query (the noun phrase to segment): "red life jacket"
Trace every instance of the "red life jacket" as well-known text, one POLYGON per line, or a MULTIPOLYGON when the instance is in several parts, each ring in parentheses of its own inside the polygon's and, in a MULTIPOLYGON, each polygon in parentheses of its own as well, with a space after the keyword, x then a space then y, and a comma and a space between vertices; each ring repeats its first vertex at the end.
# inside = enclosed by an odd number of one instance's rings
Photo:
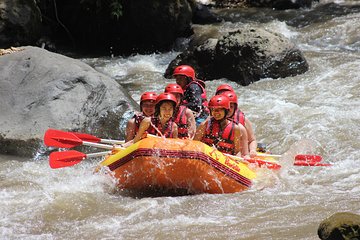
POLYGON ((138 132, 141 121, 145 118, 145 115, 141 112, 137 112, 139 113, 135 113, 133 117, 135 120, 135 135, 138 132))
POLYGON ((173 118, 178 127, 178 138, 184 139, 189 137, 188 132, 187 118, 186 113, 187 107, 185 106, 179 106, 181 107, 177 108, 177 112, 175 113, 173 118))
POLYGON ((232 122, 234 121, 229 121, 229 122, 225 128, 221 132, 220 128, 220 124, 218 120, 217 122, 212 116, 208 122, 205 132, 205 134, 201 141, 211 146, 215 145, 216 148, 220 151, 224 153, 226 153, 234 155, 235 153, 235 146, 234 142, 235 134, 234 128, 236 123, 232 122))
POLYGON ((245 128, 245 115, 241 110, 237 108, 234 113, 232 117, 228 118, 230 119, 236 123, 239 124, 239 123, 243 125, 245 128))
POLYGON ((172 138, 173 136, 173 121, 171 118, 163 127, 158 117, 151 117, 151 123, 148 129, 147 130, 148 133, 151 134, 159 136, 163 136, 166 138, 172 138), (153 126, 153 124, 161 133, 161 135, 153 126))

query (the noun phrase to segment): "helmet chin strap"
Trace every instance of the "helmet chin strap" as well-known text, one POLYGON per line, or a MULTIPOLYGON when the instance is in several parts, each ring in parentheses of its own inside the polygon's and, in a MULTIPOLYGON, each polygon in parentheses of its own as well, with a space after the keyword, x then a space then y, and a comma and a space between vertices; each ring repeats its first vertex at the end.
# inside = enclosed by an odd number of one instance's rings
POLYGON ((234 108, 234 110, 232 114, 231 115, 230 117, 229 115, 230 118, 233 117, 237 109, 237 108, 238 107, 234 108))
POLYGON ((216 121, 220 123, 224 122, 223 121, 227 119, 226 114, 222 119, 218 120, 214 119, 216 121))
POLYGON ((224 118, 220 119, 219 122, 221 123, 225 121, 226 121, 227 118, 225 114, 224 118))

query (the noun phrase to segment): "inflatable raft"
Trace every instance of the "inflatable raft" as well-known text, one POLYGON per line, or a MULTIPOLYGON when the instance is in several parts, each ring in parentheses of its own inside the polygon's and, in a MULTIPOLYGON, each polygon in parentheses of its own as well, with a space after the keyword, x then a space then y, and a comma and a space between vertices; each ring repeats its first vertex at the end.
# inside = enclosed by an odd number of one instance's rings
POLYGON ((144 191, 160 190, 169 191, 186 191, 186 194, 191 194, 208 193, 215 194, 241 192, 250 188, 256 175, 246 164, 233 159, 229 156, 225 156, 220 152, 199 141, 176 139, 150 138, 146 138, 125 149, 114 153, 100 163, 100 167, 107 167, 117 180, 118 187, 123 190, 127 190, 139 192, 144 191))

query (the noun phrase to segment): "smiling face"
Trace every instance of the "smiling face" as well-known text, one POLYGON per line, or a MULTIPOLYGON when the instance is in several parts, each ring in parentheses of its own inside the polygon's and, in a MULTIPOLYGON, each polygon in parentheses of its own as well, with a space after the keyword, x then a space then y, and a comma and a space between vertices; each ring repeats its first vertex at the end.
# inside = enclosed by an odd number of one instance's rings
POLYGON ((215 118, 215 120, 219 120, 217 121, 224 119, 226 114, 226 110, 223 108, 212 108, 210 109, 211 113, 211 116, 215 118))
POLYGON ((163 101, 165 102, 161 103, 160 108, 160 118, 166 120, 164 119, 168 120, 173 116, 174 108, 174 107, 173 103, 168 101, 163 101))
POLYGON ((153 115, 155 112, 155 101, 153 100, 146 100, 142 102, 141 105, 142 113, 143 111, 144 115, 148 117, 153 115))

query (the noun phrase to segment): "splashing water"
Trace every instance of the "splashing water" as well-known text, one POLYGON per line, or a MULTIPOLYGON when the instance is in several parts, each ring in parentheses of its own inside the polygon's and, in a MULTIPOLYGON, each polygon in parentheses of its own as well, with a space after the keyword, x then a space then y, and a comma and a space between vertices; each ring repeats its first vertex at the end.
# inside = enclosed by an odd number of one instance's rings
MULTIPOLYGON (((357 164, 360 157, 360 111, 360 73, 359 36, 356 31, 360 26, 360 14, 355 13, 298 29, 291 28, 277 22, 263 24, 270 29, 282 29, 302 50, 310 66, 309 71, 302 75, 280 79, 264 79, 247 87, 231 82, 239 98, 239 105, 254 125, 257 140, 268 144, 270 150, 275 153, 284 153, 285 165, 277 172, 261 169, 252 189, 243 193, 213 195, 205 194, 193 196, 133 199, 115 190, 114 182, 105 174, 92 174, 98 160, 87 160, 70 168, 54 170, 49 168, 47 159, 39 157, 35 160, 0 155, 0 211, 2 215, 0 222, 0 234, 3 239, 116 239, 180 239, 317 239, 316 232, 320 221, 336 212, 345 211, 360 214, 359 204, 360 200, 360 169, 357 164), (325 161, 333 163, 333 167, 298 167, 290 164, 294 155, 303 152, 321 154, 325 161)), ((128 58, 93 59, 91 64, 98 69, 119 80, 134 98, 138 101, 140 92, 151 90, 162 91, 168 80, 158 78, 176 54, 169 53, 149 56, 139 55, 128 58)), ((220 83, 230 83, 224 79, 207 82, 208 93, 213 93, 220 83)), ((223 23, 229 28, 234 25, 223 23)))

